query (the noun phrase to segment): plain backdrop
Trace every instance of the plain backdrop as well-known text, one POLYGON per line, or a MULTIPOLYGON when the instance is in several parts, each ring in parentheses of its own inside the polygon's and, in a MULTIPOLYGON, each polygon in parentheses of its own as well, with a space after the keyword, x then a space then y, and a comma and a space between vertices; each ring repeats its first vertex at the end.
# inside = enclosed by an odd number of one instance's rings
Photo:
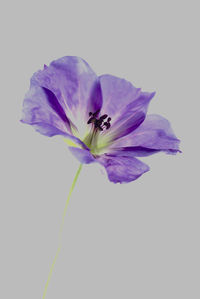
POLYGON ((199 83, 199 1, 161 1, 104 1, 45 1, 6 1, 1 4, 1 52, 0 61, 1 83, 0 135, 1 147, 0 227, 1 231, 0 262, 0 298, 5 299, 41 299, 49 270, 57 249, 59 228, 63 210, 68 193, 79 163, 70 153, 61 137, 48 138, 39 134, 31 127, 20 123, 23 98, 29 87, 29 80, 33 73, 53 60, 66 55, 75 55, 84 58, 98 75, 107 73, 130 80, 135 86, 147 91, 156 91, 156 95, 150 106, 149 113, 158 113, 169 119, 176 134, 181 141, 182 154, 174 156, 160 154, 142 159, 151 167, 151 171, 132 183, 122 185, 110 183, 96 165, 84 166, 73 194, 67 212, 63 235, 63 246, 48 289, 46 299, 122 299, 200 299, 200 262, 199 230, 200 226, 199 211, 199 110, 200 106, 199 83))

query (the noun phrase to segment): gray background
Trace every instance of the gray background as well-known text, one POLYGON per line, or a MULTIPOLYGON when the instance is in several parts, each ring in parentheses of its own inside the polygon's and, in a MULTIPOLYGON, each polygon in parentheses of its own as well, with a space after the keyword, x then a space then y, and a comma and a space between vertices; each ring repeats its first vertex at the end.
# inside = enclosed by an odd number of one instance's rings
POLYGON ((1 224, 0 269, 1 277, 0 298, 25 298, 31 299, 41 298, 49 269, 56 251, 61 217, 68 192, 79 163, 72 157, 61 138, 48 138, 37 133, 30 127, 20 123, 22 101, 33 72, 57 58, 67 55, 76 55, 85 59, 98 74, 108 73, 128 79, 136 86, 148 91, 158 91, 148 113, 159 113, 169 119, 178 137, 182 140, 181 147, 183 154, 172 156, 161 154, 142 159, 151 166, 151 171, 144 175, 138 180, 129 184, 115 185, 109 182, 96 165, 85 166, 82 171, 76 188, 71 199, 64 228, 63 245, 48 291, 46 299, 112 298, 139 299, 151 298, 155 299, 200 298, 199 280, 200 278, 199 241, 199 94, 199 12, 198 1, 84 1, 5 1, 1 9, 1 110, 1 197, 0 218, 1 224))

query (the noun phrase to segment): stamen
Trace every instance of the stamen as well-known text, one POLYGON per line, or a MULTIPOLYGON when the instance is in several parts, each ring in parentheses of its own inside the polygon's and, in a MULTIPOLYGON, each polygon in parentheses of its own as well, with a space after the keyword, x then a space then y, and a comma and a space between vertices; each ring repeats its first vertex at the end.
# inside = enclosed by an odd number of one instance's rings
POLYGON ((106 129, 109 129, 111 125, 110 122, 104 122, 104 126, 106 126, 106 129))
POLYGON ((103 115, 99 118, 103 120, 106 119, 108 115, 106 114, 103 115))
POLYGON ((87 123, 88 124, 92 123, 94 124, 94 128, 95 130, 100 129, 98 130, 103 131, 104 127, 106 127, 106 129, 109 129, 111 125, 110 123, 111 119, 112 118, 107 116, 109 115, 106 114, 102 115, 98 120, 97 115, 99 114, 100 110, 97 110, 95 113, 89 112, 89 115, 90 117, 87 123), (108 117, 107 121, 105 123, 104 120, 108 117))
POLYGON ((92 116, 88 121, 87 124, 94 123, 95 123, 96 119, 96 118, 92 116))

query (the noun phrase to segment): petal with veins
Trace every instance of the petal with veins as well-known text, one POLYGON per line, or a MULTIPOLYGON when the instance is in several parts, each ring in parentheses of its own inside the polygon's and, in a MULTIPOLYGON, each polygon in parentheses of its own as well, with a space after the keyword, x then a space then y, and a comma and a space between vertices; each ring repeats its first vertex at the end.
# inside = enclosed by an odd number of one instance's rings
POLYGON ((97 159, 98 162, 104 166, 107 172, 108 177, 111 182, 118 183, 127 183, 135 180, 143 174, 148 171, 149 171, 149 169, 148 165, 133 157, 132 158, 128 157, 122 157, 116 156, 104 155, 97 159))

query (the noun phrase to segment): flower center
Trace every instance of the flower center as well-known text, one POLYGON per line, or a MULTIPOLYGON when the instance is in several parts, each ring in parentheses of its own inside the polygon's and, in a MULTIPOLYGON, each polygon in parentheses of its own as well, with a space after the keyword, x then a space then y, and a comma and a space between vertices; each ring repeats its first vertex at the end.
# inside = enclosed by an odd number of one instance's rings
POLYGON ((90 132, 87 136, 83 142, 92 150, 90 151, 94 153, 98 151, 98 145, 100 132, 101 132, 105 129, 109 129, 111 125, 110 123, 111 119, 107 114, 101 115, 103 116, 98 117, 100 110, 96 110, 98 111, 94 112, 95 113, 89 112, 89 118, 87 124, 92 124, 92 127, 90 132))

